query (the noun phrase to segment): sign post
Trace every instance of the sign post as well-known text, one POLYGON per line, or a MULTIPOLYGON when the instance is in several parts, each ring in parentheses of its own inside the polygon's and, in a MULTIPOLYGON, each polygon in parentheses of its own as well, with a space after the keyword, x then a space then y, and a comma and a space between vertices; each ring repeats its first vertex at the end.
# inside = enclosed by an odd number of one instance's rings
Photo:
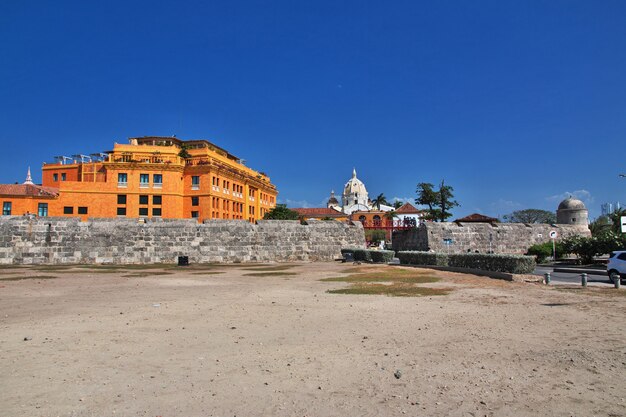
POLYGON ((555 241, 558 236, 558 234, 557 232, 553 230, 554 231, 550 231, 549 236, 552 241, 553 245, 553 261, 556 261, 556 256, 555 241))

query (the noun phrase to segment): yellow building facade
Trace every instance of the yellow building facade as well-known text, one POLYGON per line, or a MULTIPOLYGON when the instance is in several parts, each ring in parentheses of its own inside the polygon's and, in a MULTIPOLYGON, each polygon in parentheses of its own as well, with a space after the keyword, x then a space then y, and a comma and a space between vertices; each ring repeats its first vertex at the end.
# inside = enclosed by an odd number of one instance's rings
POLYGON ((48 199, 47 216, 79 216, 84 220, 90 217, 95 218, 127 217, 134 218, 197 218, 199 222, 208 219, 234 219, 254 222, 259 219, 276 204, 277 191, 267 175, 245 166, 242 160, 206 140, 183 141, 173 137, 149 137, 129 138, 129 144, 115 144, 112 151, 97 155, 76 155, 72 158, 59 157, 56 163, 43 164, 42 185, 48 189, 58 189, 58 196, 52 200, 48 199))

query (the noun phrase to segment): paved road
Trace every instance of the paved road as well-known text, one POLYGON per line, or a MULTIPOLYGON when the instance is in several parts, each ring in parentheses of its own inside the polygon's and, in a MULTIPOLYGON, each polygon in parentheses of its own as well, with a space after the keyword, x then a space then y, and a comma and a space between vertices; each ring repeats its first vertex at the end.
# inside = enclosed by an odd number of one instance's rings
MULTIPOLYGON (((535 274, 543 276, 545 272, 550 272, 551 276, 551 281, 555 284, 568 284, 572 285, 581 284, 581 273, 558 272, 554 272, 552 267, 537 266, 535 270, 535 274)), ((594 275, 588 274, 588 286, 613 286, 607 275, 594 275)))

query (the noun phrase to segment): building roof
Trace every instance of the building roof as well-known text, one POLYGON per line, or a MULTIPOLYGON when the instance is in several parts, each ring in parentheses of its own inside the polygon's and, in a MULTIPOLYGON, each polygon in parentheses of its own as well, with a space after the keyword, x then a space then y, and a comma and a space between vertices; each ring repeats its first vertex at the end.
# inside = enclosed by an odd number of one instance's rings
POLYGON ((421 214, 423 210, 419 210, 416 208, 411 204, 407 202, 396 210, 397 215, 398 214, 421 214))
POLYGON ((586 208, 584 204, 581 200, 574 198, 571 195, 570 197, 564 200, 559 204, 558 209, 559 210, 586 210, 586 208))
POLYGON ((487 216, 477 213, 474 213, 459 219, 454 220, 454 222, 466 222, 487 223, 491 223, 499 221, 497 220, 499 219, 487 216))
POLYGON ((59 195, 59 189, 52 187, 46 187, 38 185, 30 184, 0 184, 0 195, 11 196, 40 197, 55 197, 59 195))
POLYGON ((302 216, 307 217, 346 217, 346 214, 331 208, 293 208, 292 211, 295 211, 302 216))

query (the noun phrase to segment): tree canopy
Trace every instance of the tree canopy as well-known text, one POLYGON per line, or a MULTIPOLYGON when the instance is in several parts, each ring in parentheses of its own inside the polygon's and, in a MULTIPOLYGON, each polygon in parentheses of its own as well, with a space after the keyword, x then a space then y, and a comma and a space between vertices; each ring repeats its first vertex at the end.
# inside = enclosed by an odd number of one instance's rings
POLYGON ((556 223, 556 217, 555 213, 550 211, 538 209, 525 209, 523 210, 518 210, 511 213, 503 216, 503 221, 510 223, 539 223, 552 224, 556 223))
POLYGON ((429 183, 418 183, 416 192, 418 196, 415 200, 416 204, 427 206, 425 218, 429 220, 441 221, 442 222, 452 216, 451 209, 460 205, 458 202, 454 200, 453 187, 445 184, 445 180, 442 180, 438 190, 435 190, 433 184, 429 183))
POLYGON ((265 220, 299 220, 299 214, 295 211, 288 209, 285 204, 278 204, 265 214, 263 218, 265 220))
POLYGON ((381 193, 373 200, 372 201, 372 205, 378 208, 379 211, 380 209, 381 204, 387 205, 388 203, 383 193, 381 193))

